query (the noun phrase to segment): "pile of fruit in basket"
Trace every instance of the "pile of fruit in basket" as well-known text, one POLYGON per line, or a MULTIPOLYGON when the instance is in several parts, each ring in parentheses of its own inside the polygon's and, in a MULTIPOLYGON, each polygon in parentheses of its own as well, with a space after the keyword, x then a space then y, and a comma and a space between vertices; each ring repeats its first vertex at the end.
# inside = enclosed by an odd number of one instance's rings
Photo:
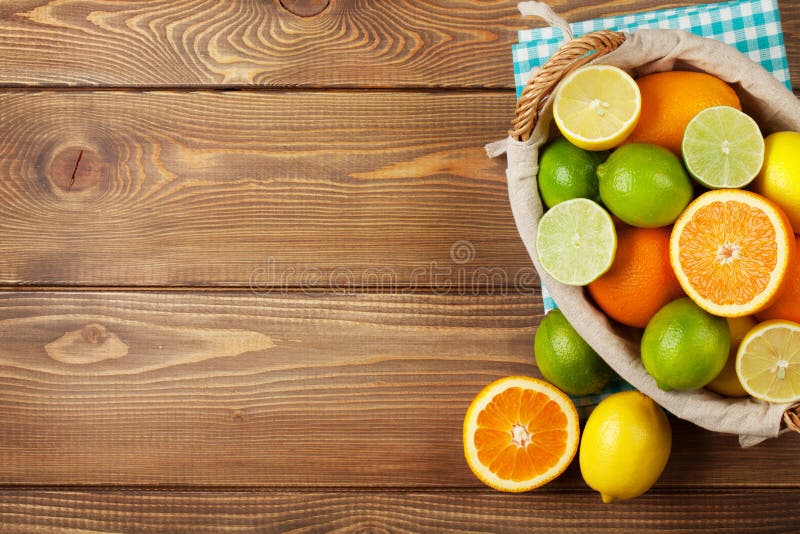
MULTIPOLYGON (((593 302, 612 322, 641 331, 641 362, 662 390, 708 389, 727 397, 752 397, 766 402, 789 403, 800 400, 800 255, 800 152, 800 132, 776 132, 764 138, 757 122, 743 112, 737 93, 723 81, 707 73, 671 71, 634 78, 614 66, 592 65, 575 70, 562 80, 553 98, 554 136, 539 154, 538 190, 546 210, 538 226, 536 246, 541 266, 556 282, 584 287, 593 302)), ((655 483, 668 461, 672 437, 666 416, 652 400, 638 392, 617 393, 601 401, 589 418, 581 437, 575 408, 565 393, 578 396, 600 392, 614 373, 556 309, 543 318, 535 338, 536 363, 546 381, 521 377, 501 379, 486 387, 471 404, 464 422, 464 452, 471 470, 485 483, 502 491, 522 491, 540 486, 564 471, 580 447, 579 461, 584 480, 607 501, 637 497, 655 483)))

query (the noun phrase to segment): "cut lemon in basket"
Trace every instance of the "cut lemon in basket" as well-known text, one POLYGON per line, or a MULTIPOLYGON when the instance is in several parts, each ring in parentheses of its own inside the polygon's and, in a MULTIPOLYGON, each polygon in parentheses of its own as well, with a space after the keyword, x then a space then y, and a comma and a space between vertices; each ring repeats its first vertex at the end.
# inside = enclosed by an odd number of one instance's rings
POLYGON ((635 128, 641 112, 641 97, 639 88, 631 76, 619 68, 607 65, 590 65, 576 70, 566 76, 559 85, 554 96, 553 112, 555 121, 562 134, 576 146, 589 150, 606 150, 620 145, 635 128))
POLYGON ((768 402, 789 403, 800 400, 800 324, 781 320, 771 320, 758 325, 747 334, 739 347, 736 360, 736 371, 744 389, 754 397, 768 402))
POLYGON ((681 149, 682 155, 688 171, 697 180, 708 188, 737 188, 744 187, 756 178, 763 164, 765 144, 758 125, 751 117, 735 108, 727 106, 715 106, 701 111, 690 121, 684 132, 681 149))
POLYGON ((777 205, 764 197, 748 191, 736 189, 720 189, 703 193, 689 205, 674 225, 670 240, 670 260, 679 282, 687 294, 702 308, 716 316, 735 317, 754 314, 772 303, 778 295, 791 261, 795 258, 795 239, 789 220, 777 205))
POLYGON ((515 376, 500 379, 486 386, 473 400, 466 413, 463 429, 463 442, 466 461, 473 472, 482 482, 499 491, 516 492, 528 491, 549 482, 563 472, 575 456, 579 442, 579 425, 577 412, 572 402, 564 393, 545 381, 529 377, 515 376))
POLYGON ((588 199, 576 198, 558 204, 546 212, 539 222, 536 241, 537 252, 542 268, 557 281, 568 285, 583 286, 595 280, 610 268, 614 260, 617 244, 617 236, 611 216, 598 204, 588 199))

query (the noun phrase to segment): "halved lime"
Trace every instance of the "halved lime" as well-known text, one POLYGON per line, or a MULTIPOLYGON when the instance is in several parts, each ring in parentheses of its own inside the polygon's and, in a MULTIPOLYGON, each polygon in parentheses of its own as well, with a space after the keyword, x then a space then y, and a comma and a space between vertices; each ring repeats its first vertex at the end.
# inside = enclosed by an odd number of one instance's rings
POLYGON ((800 400, 800 324, 782 320, 769 320, 758 325, 746 335, 738 350, 736 360, 736 372, 745 390, 757 399, 777 403, 791 403, 800 400))
POLYGON ((684 133, 681 150, 687 169, 694 178, 707 187, 712 188, 738 188, 746 186, 758 175, 764 160, 764 139, 756 122, 746 114, 732 107, 726 106, 714 106, 699 112, 688 124, 684 133))
POLYGON ((608 270, 613 263, 617 246, 617 237, 613 222, 608 212, 595 202, 584 198, 576 198, 559 203, 545 213, 539 222, 536 241, 536 246, 540 262, 545 271, 556 280, 564 284, 578 286, 589 284, 608 270))

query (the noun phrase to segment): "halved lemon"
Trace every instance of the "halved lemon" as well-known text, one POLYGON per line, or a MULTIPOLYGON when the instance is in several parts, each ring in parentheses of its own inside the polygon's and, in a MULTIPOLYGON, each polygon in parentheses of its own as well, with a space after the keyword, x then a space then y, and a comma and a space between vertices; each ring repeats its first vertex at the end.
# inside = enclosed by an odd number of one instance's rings
POLYGON ((748 393, 754 397, 768 402, 781 403, 789 403, 800 401, 800 324, 782 320, 771 320, 760 324, 748 332, 739 348, 736 358, 736 372, 742 385, 748 393))
POLYGON ((466 461, 476 477, 489 486, 500 491, 513 492, 528 491, 549 482, 563 472, 575 456, 579 443, 579 420, 574 404, 565 394, 549 383, 539 379, 521 376, 514 376, 500 379, 488 385, 477 395, 468 408, 463 425, 463 442, 466 461))
POLYGON ((701 307, 712 314, 725 317, 736 317, 754 314, 768 306, 777 298, 788 269, 795 257, 796 247, 793 230, 787 216, 774 202, 749 191, 734 189, 720 189, 704 193, 690 203, 675 223, 670 237, 670 260, 678 280, 686 293, 701 307))
POLYGON ((576 146, 588 150, 606 150, 620 145, 636 127, 641 111, 641 97, 639 87, 631 76, 621 69, 607 65, 590 65, 575 70, 566 76, 559 85, 554 96, 553 114, 556 124, 563 135, 576 146))

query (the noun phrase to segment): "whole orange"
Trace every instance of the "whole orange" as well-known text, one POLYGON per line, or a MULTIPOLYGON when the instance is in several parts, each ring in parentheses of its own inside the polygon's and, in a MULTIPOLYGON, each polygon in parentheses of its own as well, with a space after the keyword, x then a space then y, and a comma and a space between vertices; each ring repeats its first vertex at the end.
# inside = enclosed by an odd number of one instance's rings
POLYGON ((614 262, 609 271, 587 286, 589 292, 599 307, 610 317, 624 324, 643 329, 655 313, 666 304, 685 295, 670 264, 669 253, 670 228, 637 228, 621 224, 617 228, 618 245, 614 262))
POLYGON ((644 76, 636 80, 641 92, 641 112, 638 124, 625 142, 650 143, 657 144, 667 148, 679 156, 683 133, 690 120, 700 111, 709 107, 725 105, 741 110, 740 100, 733 89, 722 80, 706 73, 683 71, 667 71, 644 76))
MULTIPOLYGON (((770 306, 756 314, 757 318, 762 321, 773 319, 782 319, 800 323, 800 261, 795 261, 789 268, 785 275, 784 281, 779 291, 779 295, 774 303, 770 306)), ((800 252, 800 235, 795 236, 798 249, 800 252)))

